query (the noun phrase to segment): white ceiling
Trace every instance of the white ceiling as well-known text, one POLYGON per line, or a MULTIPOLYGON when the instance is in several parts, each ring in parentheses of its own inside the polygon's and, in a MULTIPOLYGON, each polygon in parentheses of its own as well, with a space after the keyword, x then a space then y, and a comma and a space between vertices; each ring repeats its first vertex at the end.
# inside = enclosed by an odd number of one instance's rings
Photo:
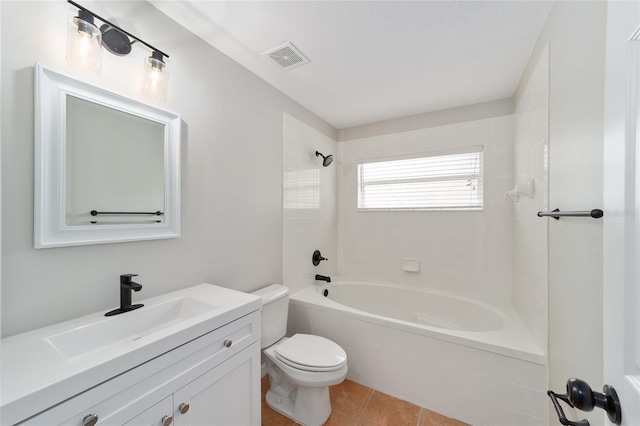
POLYGON ((149 0, 154 6, 203 39, 339 129, 377 121, 511 97, 514 92, 550 8, 551 1, 219 1, 186 0, 176 1, 149 0), (288 41, 292 42, 309 58, 312 63, 286 71, 262 53, 288 41))

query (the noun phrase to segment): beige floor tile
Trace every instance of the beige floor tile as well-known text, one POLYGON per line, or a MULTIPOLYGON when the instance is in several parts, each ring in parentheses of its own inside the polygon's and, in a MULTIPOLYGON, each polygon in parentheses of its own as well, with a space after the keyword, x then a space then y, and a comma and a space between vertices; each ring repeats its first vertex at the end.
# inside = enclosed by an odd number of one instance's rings
POLYGON ((323 426, 357 426, 357 421, 349 417, 344 414, 332 409, 332 413, 327 421, 323 426))
POLYGON ((449 418, 438 413, 422 408, 419 426, 467 426, 467 424, 457 420, 449 418))
POLYGON ((371 426, 417 426, 420 409, 418 406, 383 393, 375 391, 371 398, 361 418, 361 423, 371 426))
POLYGON ((268 375, 261 379, 261 400, 264 401, 265 399, 265 397, 270 385, 270 383, 268 375))
MULTIPOLYGON (((332 413, 324 426, 405 426, 468 426, 464 423, 398 399, 346 379, 342 384, 330 387, 330 395, 332 407, 332 413)), ((269 379, 266 375, 261 381, 262 411, 262 426, 292 426, 297 425, 294 421, 268 407, 265 401, 265 396, 269 386, 269 379)))
POLYGON ((349 380, 344 380, 341 384, 329 387, 330 397, 332 409, 338 411, 343 414, 354 419, 359 419, 363 411, 373 392, 371 388, 359 384, 349 380))
POLYGON ((296 423, 289 418, 277 412, 269 407, 268 406, 265 401, 262 401, 262 405, 261 407, 262 411, 261 416, 262 422, 262 426, 292 426, 296 423))

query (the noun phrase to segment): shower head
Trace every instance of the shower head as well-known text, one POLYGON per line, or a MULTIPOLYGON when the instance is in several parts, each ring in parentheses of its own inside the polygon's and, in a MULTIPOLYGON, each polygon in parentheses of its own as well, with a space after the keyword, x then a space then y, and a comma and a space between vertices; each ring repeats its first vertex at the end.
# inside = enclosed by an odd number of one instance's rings
POLYGON ((317 156, 315 157, 321 156, 323 159, 323 166, 326 167, 330 165, 332 163, 333 159, 333 155, 329 155, 325 156, 321 153, 317 151, 316 151, 315 155, 317 156))

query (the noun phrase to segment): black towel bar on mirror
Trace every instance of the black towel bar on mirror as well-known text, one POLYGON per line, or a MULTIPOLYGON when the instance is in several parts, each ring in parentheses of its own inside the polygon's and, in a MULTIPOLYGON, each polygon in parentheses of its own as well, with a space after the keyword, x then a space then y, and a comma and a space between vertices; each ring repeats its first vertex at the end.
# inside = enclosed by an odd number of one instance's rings
POLYGON ((93 210, 89 213, 93 216, 102 215, 155 215, 159 216, 164 214, 164 213, 160 211, 150 212, 100 212, 96 210, 93 210))
POLYGON ((541 211, 537 213, 537 217, 551 217, 557 220, 561 217, 581 217, 602 218, 604 214, 602 210, 598 209, 594 209, 590 211, 561 211, 558 209, 548 212, 543 212, 541 211))

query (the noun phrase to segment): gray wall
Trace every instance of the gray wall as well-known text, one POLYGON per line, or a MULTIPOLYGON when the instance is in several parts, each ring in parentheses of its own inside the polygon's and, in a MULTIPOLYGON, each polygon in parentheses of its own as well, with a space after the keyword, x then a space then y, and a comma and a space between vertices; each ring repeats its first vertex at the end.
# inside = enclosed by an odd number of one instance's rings
POLYGON ((89 2, 88 8, 106 18, 114 18, 119 25, 170 54, 168 65, 170 76, 168 100, 161 107, 181 114, 184 125, 182 156, 182 235, 180 239, 35 250, 33 244, 33 67, 36 62, 104 88, 139 99, 144 60, 151 52, 137 44, 128 57, 117 57, 105 52, 102 75, 94 76, 71 68, 64 62, 66 47, 66 21, 78 11, 65 2, 1 1, 0 5, 2 78, 2 333, 4 337, 96 311, 109 309, 119 303, 118 276, 123 273, 139 273, 138 281, 145 287, 133 299, 144 298, 204 282, 247 291, 282 279, 282 161, 283 113, 287 113, 336 140, 337 132, 332 127, 144 2, 89 2))

